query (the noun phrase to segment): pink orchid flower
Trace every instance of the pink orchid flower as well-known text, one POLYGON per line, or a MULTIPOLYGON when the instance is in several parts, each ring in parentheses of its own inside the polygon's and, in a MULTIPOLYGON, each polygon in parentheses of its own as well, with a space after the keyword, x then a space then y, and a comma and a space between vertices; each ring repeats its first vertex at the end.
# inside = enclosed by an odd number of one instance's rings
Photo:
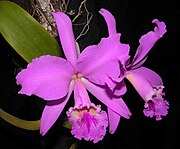
MULTIPOLYGON (((162 99, 165 94, 163 91, 164 85, 163 87, 163 82, 160 76, 155 72, 147 68, 142 66, 146 60, 147 58, 148 53, 152 48, 157 41, 166 33, 166 26, 164 22, 160 22, 159 20, 155 19, 151 22, 156 24, 156 26, 153 31, 151 31, 141 37, 139 41, 140 43, 139 47, 138 47, 135 55, 131 63, 130 64, 130 59, 123 63, 121 63, 121 74, 124 74, 124 77, 126 77, 134 87, 140 95, 145 102, 144 108, 145 108, 143 112, 144 112, 145 116, 151 117, 155 116, 157 121, 158 120, 162 119, 161 116, 166 116, 168 112, 169 104, 166 100, 162 99)), ((115 35, 116 33, 117 35, 116 27, 116 23, 115 19, 112 14, 108 11, 102 8, 99 12, 104 18, 107 24, 110 37, 115 35)))
POLYGON ((57 12, 53 14, 57 27, 61 43, 66 59, 54 56, 46 55, 40 57, 33 60, 28 64, 27 68, 21 71, 16 77, 17 83, 22 87, 19 93, 29 95, 27 96, 35 95, 47 101, 47 104, 44 109, 42 114, 40 128, 40 134, 45 135, 58 118, 68 101, 73 91, 74 91, 74 106, 69 109, 67 113, 69 120, 72 125, 72 134, 79 139, 83 138, 87 140, 92 140, 96 142, 102 139, 105 134, 108 120, 109 118, 109 131, 113 133, 116 127, 116 122, 121 116, 129 120, 131 113, 126 105, 120 96, 126 92, 126 85, 120 83, 122 79, 118 75, 122 73, 119 67, 120 60, 125 61, 129 58, 128 54, 129 46, 125 44, 119 44, 119 35, 117 34, 107 38, 103 38, 99 44, 90 46, 84 49, 82 53, 78 52, 73 32, 71 20, 64 12, 57 12), (108 107, 108 119, 106 112, 101 110, 100 105, 96 106, 90 101, 87 90, 91 93, 104 104, 108 107), (118 88, 116 84, 121 84, 118 88), (110 114, 112 113, 116 113, 116 115, 110 114))

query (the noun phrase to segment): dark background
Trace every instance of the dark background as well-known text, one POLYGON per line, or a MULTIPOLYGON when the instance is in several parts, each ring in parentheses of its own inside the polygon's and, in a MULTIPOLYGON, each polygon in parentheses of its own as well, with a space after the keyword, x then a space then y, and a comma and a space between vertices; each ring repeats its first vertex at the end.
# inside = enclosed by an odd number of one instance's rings
MULTIPOLYGON (((98 0, 88 0, 87 7, 93 14, 93 18, 90 24, 89 32, 78 41, 80 45, 81 49, 89 45, 98 43, 102 37, 107 37, 107 30, 105 22, 102 17, 98 12, 100 8, 104 8, 110 11, 116 19, 117 25, 117 31, 121 33, 121 42, 129 44, 131 47, 131 55, 133 56, 139 44, 138 40, 143 35, 154 28, 154 24, 150 22, 155 18, 165 22, 167 26, 167 33, 158 41, 150 52, 147 60, 144 65, 145 66, 157 72, 162 78, 164 82, 166 95, 165 98, 170 102, 169 114, 160 121, 155 121, 155 119, 148 118, 143 115, 143 108, 144 102, 128 81, 126 82, 128 89, 127 94, 123 97, 132 112, 132 117, 128 120, 122 118, 117 130, 112 136, 108 132, 103 140, 96 144, 84 141, 79 141, 73 138, 69 130, 60 126, 61 120, 60 118, 44 137, 40 136, 38 131, 28 131, 17 128, 0 119, 0 148, 3 149, 15 148, 22 149, 64 149, 69 148, 72 143, 76 141, 78 145, 77 148, 101 149, 106 148, 123 149, 127 149, 131 148, 136 149, 154 149, 158 148, 165 149, 171 149, 180 148, 179 141, 180 114, 179 105, 180 105, 178 92, 179 86, 179 51, 180 47, 179 34, 180 25, 179 10, 180 8, 177 0, 166 1, 145 1, 115 0, 108 0, 104 1, 98 0)), ((45 102, 37 97, 28 97, 24 95, 18 95, 19 88, 14 81, 19 67, 25 67, 26 63, 19 57, 2 37, 0 37, 0 66, 1 70, 0 77, 0 104, 1 108, 18 117, 29 120, 35 120, 40 118, 45 102)), ((77 1, 72 0, 68 9, 75 9, 78 5, 77 1)), ((79 29, 74 27, 76 37, 79 33, 79 29)), ((63 112, 62 117, 66 114, 63 112)))

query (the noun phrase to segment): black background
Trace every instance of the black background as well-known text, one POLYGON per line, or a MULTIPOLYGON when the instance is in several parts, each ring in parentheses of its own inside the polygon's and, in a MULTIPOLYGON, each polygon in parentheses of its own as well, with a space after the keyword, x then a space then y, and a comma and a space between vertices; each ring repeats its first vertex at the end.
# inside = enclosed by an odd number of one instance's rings
MULTIPOLYGON (((107 28, 102 16, 98 12, 100 8, 104 8, 110 11, 116 19, 117 25, 117 31, 121 33, 121 42, 129 44, 131 47, 131 55, 133 56, 139 44, 138 40, 143 35, 154 28, 154 25, 150 22, 155 18, 165 22, 167 26, 167 33, 158 41, 150 52, 147 60, 144 65, 145 66, 157 72, 162 78, 164 82, 166 95, 165 98, 170 102, 169 114, 160 121, 148 118, 143 115, 143 108, 144 102, 128 81, 126 82, 128 89, 127 94, 123 97, 132 112, 132 117, 128 120, 122 118, 117 130, 113 135, 109 134, 108 132, 103 140, 96 144, 89 142, 76 140, 71 136, 70 131, 60 127, 61 120, 59 119, 46 135, 45 137, 40 136, 38 131, 26 131, 13 126, 0 119, 0 149, 16 148, 21 149, 67 149, 75 140, 78 144, 77 148, 87 148, 98 149, 107 148, 122 149, 127 149, 131 148, 136 149, 152 148, 171 149, 179 148, 179 139, 180 106, 178 90, 179 88, 179 53, 180 45, 179 36, 180 22, 178 1, 173 0, 169 1, 148 1, 112 0, 100 1, 102 0, 88 0, 87 7, 93 14, 93 19, 91 22, 89 31, 86 35, 79 39, 79 43, 82 50, 89 45, 98 43, 101 37, 107 37, 107 28)), ((39 119, 45 103, 44 101, 36 97, 28 97, 17 94, 19 87, 15 84, 15 79, 19 66, 25 67, 26 63, 15 53, 5 40, 1 36, 0 43, 0 66, 1 70, 0 77, 0 104, 1 108, 16 116, 24 119, 33 120, 39 119)), ((70 9, 77 8, 77 1, 72 0, 70 4, 70 9)), ((79 29, 74 27, 75 36, 79 34, 79 29)))

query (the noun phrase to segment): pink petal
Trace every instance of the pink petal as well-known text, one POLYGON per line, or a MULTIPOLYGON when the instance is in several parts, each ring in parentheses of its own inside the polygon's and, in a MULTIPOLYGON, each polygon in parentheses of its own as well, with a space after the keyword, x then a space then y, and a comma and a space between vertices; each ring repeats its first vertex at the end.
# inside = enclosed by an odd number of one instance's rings
POLYGON ((151 22, 154 23, 157 25, 154 29, 154 33, 153 31, 151 31, 141 37, 139 41, 140 43, 140 44, 137 50, 131 65, 132 65, 132 67, 139 63, 148 53, 154 45, 166 32, 166 26, 164 22, 161 22, 156 19, 155 19, 151 22))
POLYGON ((89 108, 91 104, 91 102, 88 94, 85 88, 80 80, 81 79, 77 79, 75 82, 74 89, 74 94, 75 104, 75 108, 79 109, 80 108, 85 107, 89 108))
POLYGON ((153 98, 146 103, 145 104, 143 112, 145 116, 150 117, 152 118, 153 116, 157 118, 156 119, 157 121, 162 119, 162 116, 166 116, 168 113, 169 106, 169 102, 166 101, 168 100, 164 100, 162 96, 164 95, 160 95, 159 97, 154 96, 153 98))
POLYGON ((136 72, 132 72, 132 70, 126 77, 134 87, 136 90, 144 100, 145 102, 148 101, 148 97, 150 97, 151 96, 153 92, 153 88, 150 82, 140 75, 136 74, 136 72))
POLYGON ((164 22, 161 22, 157 19, 153 19, 152 23, 155 23, 157 25, 154 29, 154 31, 157 35, 162 36, 164 35, 162 34, 165 34, 167 30, 166 31, 166 26, 164 22))
POLYGON ((71 82, 71 83, 68 94, 62 99, 54 101, 49 101, 47 105, 45 107, 42 114, 40 124, 40 134, 44 136, 56 121, 60 115, 68 101, 73 90, 73 82, 71 82))
POLYGON ((128 108, 124 101, 123 102, 122 98, 117 98, 119 99, 114 98, 113 95, 108 92, 107 91, 105 88, 98 86, 92 83, 85 79, 83 79, 84 86, 85 86, 87 90, 91 93, 98 99, 103 103, 109 108, 118 114, 122 116, 127 119, 129 119, 131 115, 131 113, 128 108))
POLYGON ((113 94, 117 96, 121 96, 125 94, 127 92, 127 88, 125 83, 123 82, 125 81, 121 81, 121 82, 117 84, 113 91, 113 94))
POLYGON ((100 9, 99 13, 103 16, 106 22, 108 29, 109 35, 116 34, 117 33, 116 28, 116 21, 113 15, 107 10, 102 8, 103 9, 100 9))
POLYGON ((119 39, 120 39, 120 35, 118 34, 114 34, 116 35, 113 35, 108 38, 103 38, 99 44, 87 47, 81 54, 78 60, 77 69, 77 71, 83 75, 83 77, 84 77, 93 82, 97 84, 103 85, 107 84, 109 85, 108 86, 114 85, 112 84, 108 84, 109 83, 109 79, 115 81, 119 81, 120 79, 119 77, 121 72, 120 71, 119 60, 124 61, 128 59, 129 57, 128 52, 129 54, 129 46, 124 44, 120 44, 119 39))
POLYGON ((109 124, 109 133, 113 134, 116 130, 120 121, 121 116, 109 108, 108 109, 109 124))
POLYGON ((58 31, 61 43, 61 44, 63 48, 64 53, 68 61, 71 62, 71 63, 74 67, 77 61, 78 56, 76 48, 75 40, 73 31, 72 26, 71 20, 70 19, 65 13, 61 12, 56 12, 54 13, 54 12, 52 13, 54 18, 56 22, 56 24, 58 31))
POLYGON ((160 76, 155 72, 150 69, 149 69, 145 67, 141 67, 133 70, 130 71, 134 73, 135 73, 139 76, 143 77, 147 80, 154 86, 159 86, 163 84, 163 82, 160 76))
POLYGON ((131 69, 136 69, 142 66, 147 59, 148 57, 148 55, 146 56, 139 62, 135 65, 133 65, 129 63, 127 63, 126 68, 126 69, 130 70, 131 69))
POLYGON ((27 68, 23 70, 18 74, 16 78, 17 80, 17 84, 20 84, 22 87, 20 91, 18 92, 21 94, 25 94, 31 96, 31 95, 35 95, 46 100, 52 100, 61 98, 65 96, 68 92, 69 86, 72 76, 74 72, 72 65, 66 60, 55 56, 50 56, 46 55, 48 56, 42 56, 39 58, 34 59, 27 67, 27 68))

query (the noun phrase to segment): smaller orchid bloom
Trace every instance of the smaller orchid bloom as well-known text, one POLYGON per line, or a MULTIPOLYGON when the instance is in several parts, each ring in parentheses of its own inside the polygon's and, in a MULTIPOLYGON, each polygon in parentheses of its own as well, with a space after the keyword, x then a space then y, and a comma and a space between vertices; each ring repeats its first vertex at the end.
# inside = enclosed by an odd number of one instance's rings
POLYGON ((144 108, 146 108, 143 111, 145 116, 150 117, 151 117, 155 116, 157 121, 162 119, 162 116, 166 116, 168 113, 169 104, 165 99, 164 101, 163 97, 165 94, 163 91, 164 87, 158 75, 154 72, 144 67, 141 67, 135 70, 131 70, 130 73, 129 71, 126 77, 131 83, 144 100, 145 102, 144 108), (149 74, 151 78, 148 78, 146 73, 150 73, 149 74), (160 80, 156 80, 157 82, 153 82, 155 78, 160 80), (160 83, 157 83, 158 81, 160 83), (138 74, 141 73, 143 74, 138 74), (143 76, 144 75, 146 76, 143 76))
POLYGON ((119 44, 119 33, 109 38, 103 38, 98 45, 87 46, 81 54, 76 46, 73 32, 71 20, 64 12, 57 12, 53 14, 57 27, 61 43, 66 59, 55 56, 45 55, 32 60, 32 62, 28 64, 27 68, 23 70, 16 76, 17 84, 21 85, 22 87, 19 93, 29 95, 27 96, 35 95, 47 101, 47 103, 44 109, 41 117, 40 134, 45 135, 58 118, 68 101, 73 91, 74 91, 74 95, 75 105, 69 109, 67 113, 69 121, 72 123, 72 133, 76 138, 88 140, 92 140, 96 142, 102 139, 106 132, 106 128, 109 121, 109 129, 110 133, 114 132, 121 117, 129 119, 131 114, 127 106, 120 96, 126 92, 126 88, 125 85, 120 83, 122 79, 120 76, 121 72, 119 65, 119 60, 127 60, 129 57, 128 53, 129 47, 125 44, 119 44), (108 116, 100 107, 93 104, 89 98, 86 89, 104 104, 108 107, 108 116), (117 50, 121 47, 121 51, 117 50), (114 49, 113 51, 108 49, 114 49), (117 88, 117 84, 119 84, 117 88))
MULTIPOLYGON (((147 68, 142 66, 146 60, 147 58, 148 53, 152 48, 157 41, 166 33, 166 26, 164 22, 160 22, 159 20, 155 19, 151 22, 156 24, 156 26, 153 31, 151 31, 141 37, 139 41, 140 44, 131 63, 130 64, 130 59, 121 64, 121 72, 125 71, 122 74, 127 78, 137 91, 145 102, 144 108, 145 108, 143 112, 145 116, 151 117, 155 116, 156 120, 160 120, 162 116, 166 116, 168 113, 169 103, 162 97, 166 94, 163 91, 164 88, 162 79, 161 78, 157 73, 147 68)), ((116 23, 114 18, 112 14, 108 11, 104 9, 100 9, 100 13, 104 18, 106 22, 108 27, 109 35, 110 36, 117 34, 116 29, 116 23)))

